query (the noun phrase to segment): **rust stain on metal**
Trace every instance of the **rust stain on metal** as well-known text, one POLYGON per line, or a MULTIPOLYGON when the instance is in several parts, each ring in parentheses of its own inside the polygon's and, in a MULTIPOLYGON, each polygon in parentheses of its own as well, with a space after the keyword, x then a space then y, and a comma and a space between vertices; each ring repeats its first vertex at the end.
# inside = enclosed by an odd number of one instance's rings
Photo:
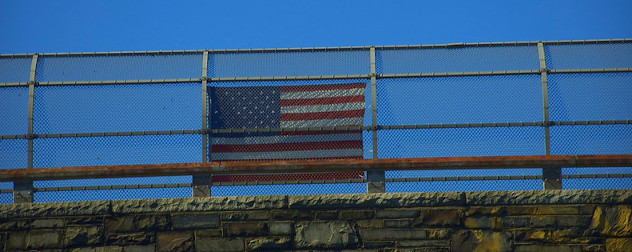
POLYGON ((266 161, 240 161, 224 162, 127 165, 47 168, 29 169, 12 169, 0 170, 0 181, 11 181, 19 179, 47 180, 116 177, 189 175, 196 173, 227 174, 294 173, 325 172, 338 171, 342 172, 372 170, 438 170, 461 169, 486 169, 564 167, 619 167, 632 166, 632 155, 587 155, 583 156, 567 155, 556 155, 552 156, 513 156, 414 158, 386 159, 343 159, 321 160, 288 160, 266 161))

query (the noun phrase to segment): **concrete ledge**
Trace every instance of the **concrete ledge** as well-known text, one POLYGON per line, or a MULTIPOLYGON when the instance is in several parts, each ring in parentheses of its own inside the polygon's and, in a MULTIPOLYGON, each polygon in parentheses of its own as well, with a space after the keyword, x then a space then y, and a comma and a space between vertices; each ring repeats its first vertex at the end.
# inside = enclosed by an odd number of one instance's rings
POLYGON ((130 200, 112 201, 112 213, 116 214, 139 213, 164 212, 220 211, 227 210, 250 210, 273 209, 278 209, 287 208, 287 196, 242 196, 238 197, 221 197, 199 198, 151 199, 153 200, 130 200))
POLYGON ((549 191, 500 191, 478 192, 469 192, 465 193, 466 205, 479 205, 483 206, 500 205, 536 205, 559 204, 627 204, 632 203, 632 190, 553 190, 549 191))
POLYGON ((20 204, 4 205, 0 205, 0 218, 38 217, 60 216, 77 215, 102 215, 111 213, 111 205, 112 201, 92 201, 88 202, 70 202, 48 203, 20 204))
POLYGON ((251 196, 229 197, 192 198, 99 201, 0 205, 0 219, 31 217, 42 217, 84 215, 99 215, 145 213, 158 213, 212 211, 260 210, 271 209, 344 209, 415 207, 458 206, 536 205, 561 204, 632 204, 632 190, 559 190, 557 191, 500 191, 476 192, 401 193, 365 194, 314 195, 296 196, 251 196))
POLYGON ((295 196, 289 196, 288 199, 289 208, 294 209, 330 209, 353 208, 382 208, 405 207, 432 206, 461 206, 465 205, 465 194, 458 192, 440 192, 436 193, 386 193, 364 194, 317 195, 295 196))

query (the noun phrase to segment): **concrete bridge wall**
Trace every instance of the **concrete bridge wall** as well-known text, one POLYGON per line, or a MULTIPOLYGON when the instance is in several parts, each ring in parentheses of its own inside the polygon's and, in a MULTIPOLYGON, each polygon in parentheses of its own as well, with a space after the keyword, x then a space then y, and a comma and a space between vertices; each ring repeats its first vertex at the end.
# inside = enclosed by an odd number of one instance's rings
POLYGON ((76 202, 4 205, 0 206, 0 251, 115 251, 119 252, 162 251, 302 251, 310 250, 345 251, 617 251, 632 251, 632 190, 565 190, 561 191, 407 193, 298 196, 259 196, 76 202))

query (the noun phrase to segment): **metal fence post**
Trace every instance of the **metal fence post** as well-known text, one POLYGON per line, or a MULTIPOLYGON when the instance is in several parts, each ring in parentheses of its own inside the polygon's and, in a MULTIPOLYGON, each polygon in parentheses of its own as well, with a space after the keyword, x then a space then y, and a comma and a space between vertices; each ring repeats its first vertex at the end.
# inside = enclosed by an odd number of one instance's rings
MULTIPOLYGON (((372 137, 373 159, 378 159, 377 129, 377 118, 376 95, 376 81, 377 77, 376 70, 376 66, 375 47, 371 46, 370 49, 370 73, 371 83, 372 125, 372 137)), ((367 171, 367 193, 385 193, 385 171, 367 171)))
MULTIPOLYGON (((544 125, 545 155, 551 155, 550 150, 550 124, 549 113, 548 90, 548 83, 547 78, 548 70, 546 66, 545 54, 544 49, 544 45, 542 42, 538 42, 537 46, 538 50, 542 90, 543 107, 544 125)), ((562 189, 561 168, 553 168, 543 167, 542 169, 543 189, 546 190, 557 190, 562 189)))
POLYGON ((202 136, 203 134, 202 143, 202 162, 208 162, 208 139, 207 110, 208 100, 207 90, 208 76, 207 72, 208 56, 208 51, 203 51, 202 72, 202 87, 201 85, 202 94, 201 95, 202 99, 201 103, 202 107, 202 115, 201 119, 202 125, 202 136))
MULTIPOLYGON (((208 162, 208 137, 209 135, 207 121, 207 84, 208 78, 207 73, 208 55, 208 51, 203 51, 201 87, 202 111, 201 122, 202 120, 202 162, 204 163, 208 162)), ((209 174, 194 174, 192 177, 192 197, 211 197, 211 188, 212 176, 209 174)))
MULTIPOLYGON (((36 53, 32 58, 28 85, 29 89, 28 94, 28 116, 27 121, 28 125, 27 132, 27 169, 33 169, 33 141, 34 137, 33 130, 33 120, 34 98, 34 94, 36 75, 36 69, 38 56, 36 53)), ((14 204, 19 203, 33 203, 34 191, 33 180, 27 179, 22 180, 14 181, 14 185, 13 200, 14 204)))

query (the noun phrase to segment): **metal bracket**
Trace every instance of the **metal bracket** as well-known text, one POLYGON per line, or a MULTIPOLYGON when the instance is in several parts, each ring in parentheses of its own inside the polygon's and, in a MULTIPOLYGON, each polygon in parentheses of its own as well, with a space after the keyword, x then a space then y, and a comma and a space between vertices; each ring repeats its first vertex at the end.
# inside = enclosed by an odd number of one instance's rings
POLYGON ((209 197, 211 196, 211 192, 212 178, 211 174, 205 173, 203 174, 194 174, 192 177, 192 196, 195 197, 209 197))
POLYGON ((561 168, 543 168, 543 186, 544 190, 561 190, 562 188, 562 183, 561 179, 562 175, 561 172, 561 168))
POLYGON ((466 45, 465 43, 449 43, 451 44, 446 44, 445 47, 448 48, 458 48, 462 47, 466 45))
POLYGON ((385 191, 385 172, 383 171, 367 171, 367 192, 370 193, 384 193, 385 191))
POLYGON ((32 203, 33 201, 33 192, 34 194, 33 180, 28 179, 25 179, 21 180, 15 180, 13 184, 14 189, 13 190, 13 202, 14 204, 25 203, 32 203))

